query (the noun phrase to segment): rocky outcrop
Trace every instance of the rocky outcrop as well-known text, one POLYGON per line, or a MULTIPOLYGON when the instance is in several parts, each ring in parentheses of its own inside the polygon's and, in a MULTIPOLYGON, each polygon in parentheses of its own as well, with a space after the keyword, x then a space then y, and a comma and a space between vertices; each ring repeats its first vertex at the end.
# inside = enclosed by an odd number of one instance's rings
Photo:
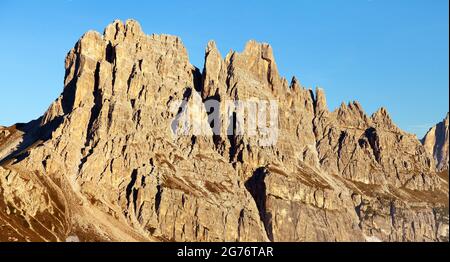
POLYGON ((421 141, 429 154, 433 156, 436 166, 437 170, 440 171, 449 170, 449 115, 448 112, 445 119, 430 129, 421 141))
POLYGON ((279 76, 271 45, 249 41, 241 53, 230 52, 223 59, 214 42, 207 43, 203 72, 190 64, 186 50, 178 37, 163 35, 146 35, 135 20, 116 21, 107 27, 103 34, 88 31, 66 56, 64 90, 41 118, 20 128, 17 138, 12 139, 10 134, 0 136, 1 167, 0 172, 0 222, 7 229, 0 239, 9 241, 20 240, 60 241, 77 239, 81 241, 418 241, 438 241, 448 239, 448 181, 435 173, 432 159, 416 138, 395 126, 384 107, 371 116, 367 116, 358 102, 352 102, 332 111, 328 110, 324 91, 305 89, 295 77, 290 82, 279 76), (250 115, 229 108, 230 102, 246 101, 248 108, 262 109, 257 101, 265 101, 272 110, 265 121, 269 127, 257 126, 251 133, 241 132, 238 123, 255 121, 250 115))

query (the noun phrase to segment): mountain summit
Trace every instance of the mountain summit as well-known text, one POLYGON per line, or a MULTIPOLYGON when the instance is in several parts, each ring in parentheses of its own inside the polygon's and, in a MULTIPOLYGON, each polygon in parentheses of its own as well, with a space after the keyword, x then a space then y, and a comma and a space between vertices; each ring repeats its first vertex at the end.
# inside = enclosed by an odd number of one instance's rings
POLYGON ((62 241, 76 239, 83 241, 437 241, 448 240, 448 182, 436 174, 433 160, 416 137, 398 129, 384 107, 369 117, 358 102, 344 103, 334 111, 328 110, 324 89, 306 90, 295 77, 290 83, 279 75, 271 45, 249 41, 242 52, 230 52, 223 58, 213 42, 207 44, 203 71, 189 63, 187 51, 178 37, 166 35, 146 35, 135 20, 115 21, 107 26, 103 34, 91 31, 83 35, 66 56, 63 93, 50 106, 42 117, 29 123, 0 129, 0 241, 62 241), (252 128, 250 124, 269 113, 263 124, 252 128), (245 102, 245 110, 239 111, 239 102, 245 102), (255 121, 252 114, 255 104, 258 117, 255 121))
POLYGON ((432 155, 435 161, 437 170, 440 171, 449 170, 449 115, 447 112, 445 119, 430 129, 427 133, 422 140, 422 142, 427 151, 432 155))

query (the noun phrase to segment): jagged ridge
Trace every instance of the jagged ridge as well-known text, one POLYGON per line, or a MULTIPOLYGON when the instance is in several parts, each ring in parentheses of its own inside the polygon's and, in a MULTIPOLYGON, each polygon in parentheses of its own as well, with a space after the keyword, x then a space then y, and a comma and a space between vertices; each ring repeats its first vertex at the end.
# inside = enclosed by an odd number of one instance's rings
MULTIPOLYGON (((31 234, 40 240, 62 240, 74 235, 82 240, 221 241, 360 241, 377 239, 384 241, 436 241, 448 239, 448 183, 434 172, 433 161, 416 138, 395 126, 384 107, 368 118, 358 102, 343 105, 332 112, 328 110, 324 91, 304 89, 294 77, 291 83, 279 76, 271 45, 249 41, 241 53, 231 52, 222 58, 214 42, 207 44, 203 73, 189 63, 187 53, 179 38, 165 35, 145 35, 136 21, 129 20, 124 23, 116 21, 107 27, 103 35, 96 32, 87 32, 69 53, 65 63, 66 70, 63 93, 49 108, 42 118, 27 125, 24 134, 13 139, 5 137, 14 150, 1 148, 0 186, 4 205, 19 212, 32 232, 11 223, 10 215, 0 212, 3 223, 24 238, 31 234), (259 142, 262 136, 230 135, 226 133, 229 124, 223 119, 218 124, 225 126, 214 136, 209 121, 214 114, 228 115, 223 101, 256 99, 277 100, 279 107, 279 133, 276 145, 260 147, 259 142), (205 127, 205 135, 178 136, 178 125, 192 115, 205 127), (220 111, 208 114, 202 102, 212 99, 220 100, 220 111), (170 112, 178 100, 185 100, 193 111, 170 112), (19 193, 25 188, 37 193, 29 196, 19 193), (38 221, 49 230, 37 230, 34 221, 38 221), (66 210, 57 215, 48 206, 66 210), (62 231, 53 229, 57 223, 64 225, 62 231), (28 208, 35 205, 44 207, 36 211, 28 208), (41 217, 60 219, 61 223, 41 217)), ((18 237, 11 233, 6 240, 18 237)))

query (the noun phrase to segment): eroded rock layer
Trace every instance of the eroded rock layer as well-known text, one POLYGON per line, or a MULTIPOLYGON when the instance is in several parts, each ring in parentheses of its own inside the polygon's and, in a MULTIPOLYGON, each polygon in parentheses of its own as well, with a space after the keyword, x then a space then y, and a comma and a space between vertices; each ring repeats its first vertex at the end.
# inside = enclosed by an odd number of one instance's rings
POLYGON ((393 122, 383 107, 371 116, 367 116, 358 102, 351 102, 331 112, 327 107, 324 91, 304 89, 295 77, 290 83, 279 75, 270 45, 249 41, 242 53, 232 52, 222 57, 213 41, 207 45, 203 72, 191 65, 185 48, 179 38, 166 35, 145 35, 136 21, 129 20, 124 23, 116 21, 106 28, 103 35, 96 32, 87 32, 68 54, 65 63, 64 91, 40 119, 25 125, 0 129, 0 240, 7 241, 253 241, 437 241, 448 240, 448 180, 436 173, 433 160, 415 136, 402 131, 393 122), (226 101, 248 101, 257 99, 277 101, 278 108, 276 144, 260 145, 265 136, 258 129, 255 136, 225 132, 231 124, 223 118, 215 126, 209 123, 213 114, 227 115, 226 101), (200 134, 182 135, 178 125, 188 118, 197 120, 204 131, 200 134), (188 112, 176 112, 169 108, 178 108, 177 101, 184 101, 192 109, 188 112), (210 112, 203 102, 219 101, 219 112, 210 112), (222 126, 217 133, 214 128, 222 126))

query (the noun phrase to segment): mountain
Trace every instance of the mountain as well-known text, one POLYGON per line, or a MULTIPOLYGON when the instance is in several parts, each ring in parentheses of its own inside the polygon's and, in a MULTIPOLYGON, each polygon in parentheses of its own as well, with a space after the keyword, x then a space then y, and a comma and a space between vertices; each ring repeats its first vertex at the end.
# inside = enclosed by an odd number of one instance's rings
POLYGON ((437 170, 440 171, 449 170, 449 115, 447 112, 446 118, 441 122, 431 128, 424 137, 421 141, 428 153, 433 156, 435 161, 437 170))
POLYGON ((42 117, 29 123, 11 126, 0 141, 0 240, 13 241, 318 241, 448 241, 448 182, 436 173, 433 160, 416 137, 401 130, 393 122, 385 108, 381 108, 371 116, 366 115, 358 102, 343 104, 333 112, 328 109, 324 89, 305 89, 295 77, 289 82, 279 75, 271 45, 249 41, 242 52, 230 52, 223 58, 212 41, 207 44, 203 72, 190 64, 187 51, 178 37, 166 35, 146 35, 136 21, 114 22, 107 26, 103 34, 91 31, 83 35, 65 59, 64 91, 50 106, 42 117), (247 103, 243 110, 239 102, 247 103))

